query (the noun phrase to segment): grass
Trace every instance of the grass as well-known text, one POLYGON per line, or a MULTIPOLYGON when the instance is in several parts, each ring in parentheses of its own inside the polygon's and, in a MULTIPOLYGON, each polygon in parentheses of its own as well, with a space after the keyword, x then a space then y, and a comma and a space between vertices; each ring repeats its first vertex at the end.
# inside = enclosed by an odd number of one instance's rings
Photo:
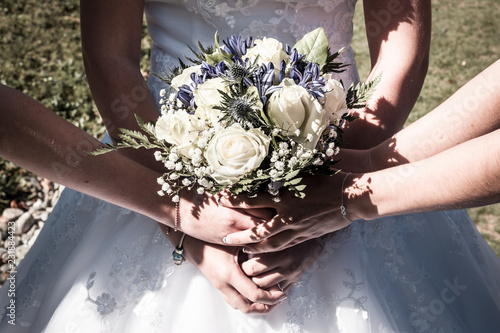
MULTIPOLYGON (((58 114, 96 137, 104 132, 103 124, 92 101, 85 77, 81 53, 79 23, 78 0, 47 0, 42 3, 35 0, 2 0, 0 19, 0 53, 2 57, 0 64, 0 81, 31 96, 58 114)), ((429 71, 422 92, 408 121, 411 123, 437 106, 461 86, 497 59, 500 54, 500 42, 498 36, 500 29, 500 0, 434 0, 432 4, 433 24, 431 53, 429 71)), ((469 210, 471 216, 495 251, 500 255, 500 204, 469 210)), ((361 78, 366 77, 370 67, 363 20, 361 0, 357 5, 354 26, 355 35, 353 43, 361 78)), ((144 49, 142 53, 142 67, 147 70, 149 57, 149 40, 144 32, 144 49)), ((12 173, 16 169, 4 161, 0 161, 0 174, 12 173)), ((0 191, 16 185, 8 182, 9 177, 0 177, 0 191)), ((19 194, 17 187, 14 192, 19 194)))

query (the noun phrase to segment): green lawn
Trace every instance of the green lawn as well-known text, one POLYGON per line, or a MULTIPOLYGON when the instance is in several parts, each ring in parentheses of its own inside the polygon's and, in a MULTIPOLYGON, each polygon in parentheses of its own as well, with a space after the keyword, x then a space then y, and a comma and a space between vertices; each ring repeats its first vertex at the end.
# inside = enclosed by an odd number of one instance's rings
MULTIPOLYGON (((103 125, 92 102, 85 78, 81 55, 79 24, 78 0, 47 0, 42 2, 34 0, 2 0, 0 20, 0 82, 24 92, 93 135, 98 136, 104 132, 103 125)), ((454 0, 433 0, 433 28, 431 54, 429 70, 422 92, 408 122, 414 121, 435 107, 475 75, 499 58, 500 52, 500 0, 454 0)), ((500 255, 500 204, 469 210, 472 217, 496 252, 500 255)), ((370 67, 363 22, 361 2, 358 2, 355 20, 355 36, 353 44, 361 76, 366 77, 370 67)), ((20 189, 8 181, 13 173, 19 173, 10 164, 0 159, 0 208, 12 198, 5 193, 23 193, 20 189)), ((143 67, 147 68, 149 42, 145 37, 142 58, 143 67)))

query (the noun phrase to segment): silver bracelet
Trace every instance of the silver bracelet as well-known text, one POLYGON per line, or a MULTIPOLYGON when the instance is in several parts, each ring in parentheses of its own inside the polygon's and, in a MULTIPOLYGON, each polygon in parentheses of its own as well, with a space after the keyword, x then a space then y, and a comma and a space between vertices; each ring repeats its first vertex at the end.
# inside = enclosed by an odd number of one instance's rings
POLYGON ((344 185, 347 178, 351 173, 349 173, 351 172, 347 173, 342 182, 341 191, 341 204, 340 209, 341 213, 345 220, 349 222, 349 223, 353 223, 345 216, 347 215, 346 210, 346 206, 345 208, 343 199, 344 195, 343 193, 344 187, 344 185))
POLYGON ((175 209, 174 226, 174 232, 177 232, 178 230, 178 226, 180 218, 179 213, 179 202, 175 202, 175 209))

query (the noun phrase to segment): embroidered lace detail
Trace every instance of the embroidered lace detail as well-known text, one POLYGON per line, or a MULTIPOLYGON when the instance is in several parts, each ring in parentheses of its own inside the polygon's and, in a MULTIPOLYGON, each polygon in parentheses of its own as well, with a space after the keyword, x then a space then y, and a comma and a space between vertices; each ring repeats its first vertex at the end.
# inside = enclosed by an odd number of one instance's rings
MULTIPOLYGON (((174 2, 179 1, 187 10, 186 18, 189 14, 194 20, 198 17, 205 21, 223 36, 235 33, 245 37, 252 36, 256 38, 273 37, 281 41, 292 45, 306 33, 311 31, 320 26, 324 29, 329 39, 331 50, 337 50, 344 47, 346 48, 338 58, 342 63, 351 64, 343 74, 334 74, 337 79, 342 80, 347 87, 353 82, 358 82, 359 78, 355 64, 353 52, 350 48, 352 36, 352 21, 357 0, 304 0, 300 1, 280 0, 273 1, 255 0, 162 0, 166 2, 174 2)), ((168 49, 164 49, 153 40, 151 55, 151 73, 168 73, 170 68, 178 65, 178 59, 170 55, 168 49)), ((168 86, 153 74, 150 78, 149 84, 155 98, 159 99, 159 90, 168 86)), ((186 45, 185 52, 182 56, 190 56, 190 52, 186 45)), ((192 36, 186 36, 186 43, 189 43, 192 36)), ((158 34, 167 33, 162 30, 154 31, 158 34)), ((212 40, 201 42, 213 44, 212 40)), ((150 14, 154 17, 154 8, 150 14)))
POLYGON ((97 276, 95 272, 91 272, 87 284, 88 296, 87 301, 96 305, 96 310, 103 319, 116 311, 119 317, 129 313, 131 307, 134 314, 146 320, 152 328, 162 327, 166 319, 166 315, 156 299, 155 292, 159 290, 166 285, 167 278, 174 273, 175 267, 172 258, 164 253, 169 253, 166 247, 165 237, 159 228, 153 236, 143 235, 127 247, 119 246, 114 246, 114 254, 116 258, 113 263, 107 276, 97 276), (99 280, 97 293, 101 295, 94 300, 91 296, 92 289, 96 289, 96 280, 99 280))
MULTIPOLYGON (((356 221, 348 227, 333 234, 327 245, 323 256, 328 256, 344 246, 353 246, 357 248, 356 253, 362 253, 360 260, 360 267, 337 267, 344 270, 345 278, 327 295, 317 295, 311 285, 311 279, 318 266, 313 266, 290 290, 287 301, 291 308, 287 315, 286 332, 302 332, 301 328, 307 320, 313 320, 316 315, 327 316, 332 325, 337 322, 336 314, 339 308, 346 306, 360 315, 360 319, 369 319, 370 309, 366 308, 370 297, 365 289, 365 283, 361 277, 356 275, 367 270, 367 266, 374 270, 373 275, 365 278, 372 282, 378 281, 380 297, 387 301, 392 318, 398 323, 398 327, 405 327, 409 325, 417 332, 461 332, 460 328, 450 322, 445 322, 439 316, 446 311, 445 306, 462 294, 468 288, 455 278, 444 279, 440 298, 426 296, 429 286, 426 282, 431 276, 425 260, 415 261, 418 256, 407 251, 408 241, 422 241, 426 236, 425 232, 429 232, 425 216, 416 214, 373 221, 356 221), (394 288, 398 288, 408 302, 406 308, 402 308, 398 300, 392 299, 390 295, 394 293, 394 288), (380 262, 372 263, 375 258, 380 258, 380 262)), ((450 237, 454 239, 471 227, 463 213, 448 212, 450 221, 459 231, 450 237)), ((467 248, 473 253, 479 248, 478 244, 468 244, 467 248)), ((430 290, 434 296, 436 291, 430 290)), ((480 259, 480 250, 477 254, 480 259)))
MULTIPOLYGON (((277 0, 271 15, 266 17, 266 19, 252 19, 245 29, 240 33, 244 36, 264 37, 274 37, 279 38, 283 33, 292 35, 297 39, 318 26, 322 26, 329 36, 333 38, 340 33, 350 33, 352 29, 352 21, 356 0, 350 0, 346 1, 342 0, 330 1, 324 0, 310 1, 301 1, 277 0), (319 22, 302 23, 304 15, 304 11, 310 8, 321 9, 324 13, 329 14, 328 18, 319 22), (346 6, 351 10, 335 10, 340 6, 346 6)), ((241 16, 248 17, 253 16, 253 9, 259 4, 259 0, 218 1, 210 0, 181 0, 188 11, 194 14, 199 15, 208 23, 216 29, 220 28, 219 24, 227 25, 228 28, 233 29, 237 21, 241 19, 241 16)))
MULTIPOLYGON (((17 319, 20 324, 25 327, 30 327, 30 322, 24 318, 23 313, 32 307, 38 308, 42 305, 37 296, 41 288, 40 275, 50 272, 52 262, 62 259, 54 259, 56 252, 58 256, 65 252, 57 250, 69 243, 77 243, 80 239, 83 233, 82 224, 76 224, 76 217, 81 211, 90 214, 88 221, 95 221, 99 215, 106 214, 106 208, 104 208, 104 202, 68 189, 65 191, 67 196, 73 197, 71 201, 61 202, 52 213, 45 227, 50 232, 50 236, 42 252, 36 256, 26 276, 22 281, 18 289, 19 291, 17 299, 17 319)), ((128 210, 122 210, 122 214, 127 214, 128 210)))
POLYGON ((484 259, 478 241, 478 235, 473 224, 468 223, 467 216, 465 216, 459 211, 446 211, 444 213, 448 220, 451 231, 451 238, 453 247, 450 252, 461 256, 465 256, 467 252, 470 252, 478 262, 483 263, 484 259), (472 236, 466 238, 462 235, 467 235, 472 236))

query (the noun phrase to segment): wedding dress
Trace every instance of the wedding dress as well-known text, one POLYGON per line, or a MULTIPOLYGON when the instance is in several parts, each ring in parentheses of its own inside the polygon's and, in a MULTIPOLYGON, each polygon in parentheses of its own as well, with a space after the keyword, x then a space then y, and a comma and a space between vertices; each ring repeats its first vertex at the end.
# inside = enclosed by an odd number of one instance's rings
MULTIPOLYGON (((118 332, 173 332, 177 333, 204 332, 307 332, 312 333, 335 332, 498 332, 500 328, 500 261, 478 232, 465 211, 450 211, 399 216, 369 221, 357 221, 332 236, 322 256, 288 292, 288 298, 268 315, 245 315, 226 304, 218 290, 191 264, 174 265, 171 255, 173 247, 161 232, 156 222, 138 214, 66 188, 35 243, 15 273, 15 327, 9 324, 9 305, 12 298, 5 287, 1 289, 0 304, 4 310, 0 332, 118 332)), ((149 31, 153 41, 151 72, 160 74, 190 52, 186 44, 196 45, 198 40, 211 45, 216 29, 222 38, 236 32, 245 35, 275 37, 291 45, 305 33, 318 26, 325 27, 333 50, 350 45, 355 0, 314 1, 264 0, 153 0, 145 2, 149 31)), ((343 61, 354 64, 341 76, 345 84, 358 80, 352 49, 343 53, 343 61)), ((151 90, 157 96, 162 83, 152 75, 150 81, 151 90)))

